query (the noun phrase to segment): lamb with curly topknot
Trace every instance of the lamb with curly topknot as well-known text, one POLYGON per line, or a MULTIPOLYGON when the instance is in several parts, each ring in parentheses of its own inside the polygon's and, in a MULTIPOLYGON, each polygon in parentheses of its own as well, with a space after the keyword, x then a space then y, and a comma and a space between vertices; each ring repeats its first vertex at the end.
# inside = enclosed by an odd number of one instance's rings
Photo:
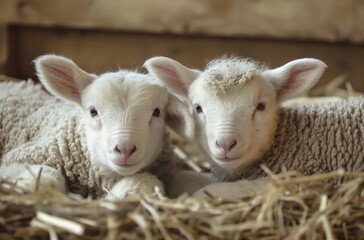
MULTIPOLYGON (((285 166, 290 170, 297 170, 303 174, 308 175, 336 170, 340 168, 350 171, 363 171, 364 145, 364 102, 362 98, 337 103, 298 105, 280 108, 283 101, 299 95, 314 86, 326 69, 326 64, 317 59, 307 58, 294 60, 278 68, 272 69, 257 61, 245 58, 220 58, 209 63, 204 71, 190 69, 171 59, 163 57, 156 57, 146 61, 145 66, 152 75, 164 82, 169 89, 180 97, 187 100, 194 115, 196 127, 195 137, 212 168, 212 177, 190 172, 182 172, 176 175, 169 190, 172 196, 177 196, 184 191, 192 193, 202 186, 212 182, 233 181, 244 179, 254 179, 255 183, 259 182, 259 178, 266 175, 259 165, 264 164, 277 173, 285 166), (186 184, 180 185, 181 180, 190 177, 193 186, 186 184)), ((217 184, 223 189, 229 189, 228 184, 217 184)), ((216 193, 217 188, 207 187, 212 193, 216 193)))

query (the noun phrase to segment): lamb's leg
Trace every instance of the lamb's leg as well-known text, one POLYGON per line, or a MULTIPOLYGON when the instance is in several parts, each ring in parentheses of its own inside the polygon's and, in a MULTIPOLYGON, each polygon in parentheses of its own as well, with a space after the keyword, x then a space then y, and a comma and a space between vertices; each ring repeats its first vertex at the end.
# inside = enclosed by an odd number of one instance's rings
POLYGON ((207 192, 213 196, 218 197, 225 199, 237 199, 257 193, 266 190, 270 187, 271 179, 267 177, 266 178, 262 178, 254 180, 242 180, 234 182, 223 182, 210 184, 200 189, 193 194, 193 197, 198 198, 206 198, 209 196, 204 192, 207 192))
POLYGON ((196 191, 204 187, 209 184, 213 183, 212 177, 210 173, 201 173, 193 171, 181 171, 174 174, 174 175, 169 183, 168 182, 167 189, 167 195, 171 198, 176 198, 182 194, 187 192, 190 196, 191 195, 196 191))
POLYGON ((51 189, 59 191, 65 193, 67 192, 66 187, 66 182, 61 172, 58 171, 58 170, 48 166, 36 165, 14 164, 7 166, 0 166, 0 178, 6 178, 16 183, 20 187, 25 189, 29 191, 33 191, 37 190, 39 192, 45 192, 51 189), (40 176, 38 184, 38 188, 36 190, 37 178, 40 172, 40 176))
POLYGON ((148 173, 142 173, 140 174, 135 174, 125 177, 115 184, 108 195, 107 194, 106 199, 123 198, 129 195, 144 194, 155 194, 155 187, 159 187, 163 195, 164 193, 164 187, 162 182, 155 176, 148 173))

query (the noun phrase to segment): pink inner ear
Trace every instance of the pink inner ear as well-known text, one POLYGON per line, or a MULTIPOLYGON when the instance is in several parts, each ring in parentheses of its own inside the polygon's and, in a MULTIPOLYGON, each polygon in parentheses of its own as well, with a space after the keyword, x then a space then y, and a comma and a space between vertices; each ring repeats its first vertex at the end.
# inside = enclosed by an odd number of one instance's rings
POLYGON ((156 66, 155 67, 160 70, 159 71, 163 73, 163 80, 167 86, 171 88, 176 91, 181 92, 185 94, 187 93, 187 89, 179 77, 176 71, 171 69, 172 68, 165 67, 158 65, 156 66))
POLYGON ((78 96, 79 94, 79 90, 75 82, 72 71, 67 71, 67 69, 60 67, 62 66, 44 64, 46 65, 44 66, 49 69, 49 70, 52 74, 53 77, 51 78, 52 82, 53 85, 59 90, 63 92, 67 92, 73 95, 74 96, 78 96))
POLYGON ((65 92, 69 93, 73 96, 79 96, 79 89, 73 86, 66 82, 53 82, 53 85, 59 90, 63 92, 65 92))
POLYGON ((288 78, 280 88, 278 92, 278 95, 285 95, 288 91, 292 89, 296 89, 299 85, 298 79, 300 74, 307 71, 310 71, 314 68, 307 68, 309 69, 304 69, 292 70, 289 75, 288 78))

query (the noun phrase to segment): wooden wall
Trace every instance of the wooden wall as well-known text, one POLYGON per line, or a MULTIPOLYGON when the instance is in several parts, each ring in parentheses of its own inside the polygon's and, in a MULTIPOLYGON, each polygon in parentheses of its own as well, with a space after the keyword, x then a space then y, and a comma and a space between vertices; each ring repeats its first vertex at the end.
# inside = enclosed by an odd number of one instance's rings
POLYGON ((252 56, 268 64, 272 67, 276 67, 296 58, 307 57, 313 57, 321 59, 327 63, 329 67, 321 84, 331 80, 341 74, 346 74, 356 90, 364 92, 363 75, 364 47, 345 43, 333 43, 298 41, 280 41, 276 40, 197 36, 188 36, 164 34, 155 34, 82 30, 27 27, 14 27, 9 30, 10 54, 6 68, 8 75, 23 78, 33 77, 34 71, 31 61, 40 55, 50 53, 60 54, 71 58, 86 70, 97 73, 122 68, 139 68, 147 58, 158 55, 172 57, 190 67, 203 68, 208 60, 224 55, 252 56))
POLYGON ((303 57, 316 57, 326 62, 329 67, 321 83, 331 80, 341 74, 346 74, 356 90, 364 92, 363 69, 364 55, 364 2, 357 0, 340 1, 336 0, 307 1, 283 0, 260 1, 252 0, 175 0, 172 5, 169 0, 138 0, 107 0, 101 1, 81 0, 77 1, 69 0, 0 0, 0 8, 3 14, 0 14, 0 72, 20 78, 34 77, 34 71, 31 61, 39 55, 50 53, 60 54, 71 58, 86 70, 97 73, 122 68, 139 68, 147 58, 157 55, 169 56, 191 67, 202 68, 208 60, 224 55, 252 56, 274 67, 281 65, 293 59, 303 57))
POLYGON ((118 31, 122 30, 155 33, 196 34, 226 36, 253 36, 283 39, 307 39, 328 41, 332 42, 339 41, 347 41, 355 43, 364 43, 364 2, 360 0, 239 0, 139 0, 26 0, 0 0, 0 23, 5 23, 26 25, 59 26, 87 29, 101 29, 118 31))

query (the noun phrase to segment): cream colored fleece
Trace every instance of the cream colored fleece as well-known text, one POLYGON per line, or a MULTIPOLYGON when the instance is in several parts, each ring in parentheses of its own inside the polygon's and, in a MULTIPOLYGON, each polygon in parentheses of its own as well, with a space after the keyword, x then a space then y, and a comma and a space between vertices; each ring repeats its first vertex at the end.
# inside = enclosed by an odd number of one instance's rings
MULTIPOLYGON (((60 170, 66 179, 69 190, 84 196, 90 195, 94 197, 98 197, 104 194, 102 188, 110 189, 116 182, 122 178, 119 174, 91 164, 86 146, 86 142, 81 112, 78 106, 63 101, 51 96, 43 90, 41 85, 28 80, 20 82, 0 82, 0 157, 2 166, 14 163, 40 164, 50 166, 60 170)), ((168 134, 166 133, 164 147, 160 156, 146 171, 156 175, 163 182, 168 181, 172 172, 172 151, 169 143, 168 134)))
POLYGON ((266 175, 259 165, 263 163, 276 173, 280 172, 281 166, 285 166, 290 170, 296 170, 305 175, 332 171, 342 168, 349 171, 364 171, 364 98, 357 98, 352 100, 346 100, 330 103, 294 105, 282 108, 279 114, 278 127, 275 136, 274 143, 270 149, 260 160, 249 166, 244 166, 233 172, 228 173, 213 163, 212 170, 213 176, 220 181, 233 181, 239 179, 254 179, 266 175))

